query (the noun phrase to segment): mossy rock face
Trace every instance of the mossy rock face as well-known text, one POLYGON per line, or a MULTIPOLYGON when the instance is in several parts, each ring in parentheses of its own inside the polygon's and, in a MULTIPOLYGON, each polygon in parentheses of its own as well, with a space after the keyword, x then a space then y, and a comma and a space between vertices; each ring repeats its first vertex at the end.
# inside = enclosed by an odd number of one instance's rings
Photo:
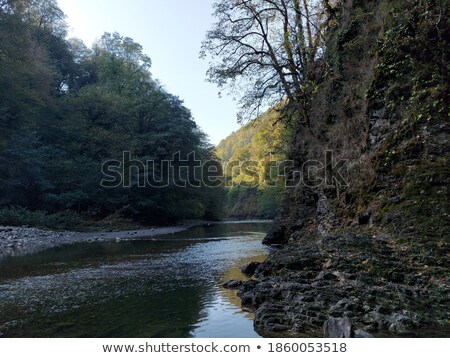
POLYGON ((338 48, 342 49, 345 45, 356 38, 360 33, 361 24, 357 21, 353 20, 345 27, 341 29, 338 33, 337 38, 338 48))
MULTIPOLYGON (((283 337, 292 336, 301 337, 318 336, 325 321, 330 317, 348 317, 354 329, 362 329, 370 331, 374 336, 408 336, 417 334, 425 337, 429 331, 424 327, 433 327, 434 335, 440 335, 448 325, 445 307, 448 288, 442 281, 436 279, 444 274, 442 267, 449 261, 434 262, 418 248, 406 248, 398 243, 380 235, 352 234, 323 235, 314 242, 295 243, 274 252, 258 269, 254 281, 247 285, 241 286, 238 295, 245 298, 246 302, 256 309, 255 326, 259 333, 268 337, 279 336, 283 337), (284 327, 280 332, 279 325, 284 327)), ((428 253, 447 248, 434 244, 426 246, 428 253)))
POLYGON ((404 330, 433 328, 437 333, 448 327, 449 317, 444 308, 449 291, 448 276, 450 239, 449 196, 450 181, 448 112, 443 104, 450 79, 446 68, 448 61, 446 38, 450 37, 447 9, 439 16, 441 10, 434 1, 379 1, 346 2, 338 26, 329 33, 325 54, 330 70, 317 86, 317 90, 310 102, 311 127, 306 129, 300 124, 295 128, 291 155, 296 164, 316 159, 326 150, 332 150, 336 160, 348 159, 348 187, 318 188, 307 193, 306 188, 295 188, 286 192, 276 225, 283 229, 283 238, 288 245, 272 254, 262 266, 260 280, 252 289, 257 305, 256 327, 263 333, 272 329, 263 317, 275 319, 289 329, 280 335, 308 335, 323 324, 324 317, 344 315, 346 305, 357 309, 351 311, 351 321, 381 336, 406 334, 404 330), (271 284, 286 291, 280 297, 271 297, 271 284), (327 222, 319 209, 325 200, 328 207, 327 222), (358 220, 358 214, 370 212, 368 220, 358 220), (362 298, 368 306, 360 305, 352 297, 362 298), (327 280, 329 271, 338 278, 327 280), (326 225, 331 214, 334 219, 331 225, 326 225), (378 126, 375 141, 373 129, 378 126), (300 322, 310 322, 309 328, 300 322), (437 310, 429 309, 436 303, 437 310))

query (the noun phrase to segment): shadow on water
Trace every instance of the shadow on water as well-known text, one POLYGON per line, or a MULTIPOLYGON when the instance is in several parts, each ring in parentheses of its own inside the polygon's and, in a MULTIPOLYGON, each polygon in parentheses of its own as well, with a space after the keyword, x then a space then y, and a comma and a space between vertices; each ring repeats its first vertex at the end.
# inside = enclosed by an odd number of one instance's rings
POLYGON ((7 337, 257 337, 252 327, 251 315, 242 311, 234 292, 224 291, 218 283, 227 278, 242 278, 236 268, 241 264, 256 258, 263 259, 267 251, 260 243, 270 224, 265 223, 231 223, 197 227, 172 235, 140 239, 132 241, 73 244, 22 257, 11 257, 0 261, 0 331, 7 337))

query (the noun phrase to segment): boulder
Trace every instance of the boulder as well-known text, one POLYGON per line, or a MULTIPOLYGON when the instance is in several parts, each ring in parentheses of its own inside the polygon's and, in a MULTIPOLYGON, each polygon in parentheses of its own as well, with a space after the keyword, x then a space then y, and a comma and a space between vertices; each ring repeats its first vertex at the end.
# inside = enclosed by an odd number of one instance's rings
POLYGON ((371 215, 371 212, 369 211, 365 211, 358 214, 358 224, 361 225, 367 225, 369 223, 371 215))
POLYGON ((253 262, 248 263, 240 267, 240 270, 245 276, 250 277, 254 275, 256 270, 261 264, 262 263, 258 262, 253 261, 253 262))
POLYGON ((227 289, 238 289, 242 285, 243 281, 237 280, 230 280, 223 283, 222 286, 223 287, 227 289))
POLYGON ((285 237, 286 232, 286 228, 277 220, 278 221, 275 221, 273 225, 263 240, 263 244, 268 245, 277 245, 283 244, 287 241, 285 237))
POLYGON ((357 329, 357 330, 354 331, 354 338, 374 338, 374 336, 367 332, 366 331, 357 329))
POLYGON ((351 338, 351 321, 347 318, 338 318, 330 317, 324 324, 324 338, 351 338))

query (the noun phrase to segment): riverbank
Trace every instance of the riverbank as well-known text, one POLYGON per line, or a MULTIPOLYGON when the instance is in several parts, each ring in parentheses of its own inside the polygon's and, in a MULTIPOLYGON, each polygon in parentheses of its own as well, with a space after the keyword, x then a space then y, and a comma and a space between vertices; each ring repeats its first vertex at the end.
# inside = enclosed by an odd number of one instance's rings
MULTIPOLYGON (((65 245, 33 254, 7 258, 0 261, 0 330, 5 338, 74 338, 78 337, 157 338, 215 338, 223 337, 246 338, 258 337, 253 328, 252 314, 243 311, 233 292, 224 290, 219 284, 225 278, 244 279, 237 268, 247 261, 262 261, 267 254, 267 249, 261 242, 270 225, 265 223, 221 223, 217 225, 213 223, 194 227, 171 235, 129 240, 120 242, 110 241, 65 245)), ((162 228, 154 228, 154 232, 160 233, 162 228)))
POLYGON ((183 231, 195 226, 217 224, 252 223, 271 223, 271 220, 236 220, 216 221, 188 220, 180 224, 172 226, 156 227, 151 227, 142 229, 114 231, 94 231, 88 232, 66 231, 45 230, 23 226, 0 226, 0 257, 18 256, 35 253, 43 250, 64 245, 82 242, 92 243, 93 242, 116 241, 125 241, 134 240, 156 236, 174 234, 178 232, 183 231))
POLYGON ((84 232, 44 230, 22 226, 23 227, 5 226, 0 226, 0 257, 17 256, 34 253, 40 251, 54 247, 81 242, 124 241, 160 235, 171 234, 182 231, 199 224, 200 223, 188 223, 176 226, 158 227, 136 230, 105 232, 84 232))
POLYGON ((348 327, 348 332, 337 332, 345 336, 366 337, 372 335, 378 337, 447 337, 449 328, 448 297, 450 290, 446 255, 449 246, 424 247, 417 243, 413 248, 405 245, 404 241, 386 233, 365 230, 349 230, 330 234, 305 235, 298 241, 283 245, 280 249, 272 251, 267 260, 258 266, 253 279, 235 285, 243 306, 252 308, 255 312, 255 330, 264 337, 321 337, 324 333, 324 324, 338 321, 348 327))

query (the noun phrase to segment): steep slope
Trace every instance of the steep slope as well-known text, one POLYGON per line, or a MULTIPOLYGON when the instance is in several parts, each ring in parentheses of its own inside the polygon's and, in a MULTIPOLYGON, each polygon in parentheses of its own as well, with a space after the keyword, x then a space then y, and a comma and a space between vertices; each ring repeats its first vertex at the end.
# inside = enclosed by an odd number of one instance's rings
POLYGON ((393 335, 443 335, 448 326, 449 282, 449 218, 448 194, 449 174, 448 70, 449 57, 447 40, 450 36, 448 21, 448 9, 443 2, 425 1, 355 1, 344 1, 335 26, 328 34, 324 61, 318 61, 309 76, 317 86, 308 103, 311 128, 297 122, 290 155, 299 171, 308 160, 323 160, 326 151, 333 151, 333 162, 317 175, 341 174, 345 182, 324 182, 331 185, 312 186, 308 180, 286 191, 277 220, 264 242, 268 244, 281 244, 257 270, 254 279, 242 285, 239 292, 243 305, 255 307, 255 329, 264 336, 321 336, 324 323, 332 317, 351 319, 354 335, 362 335, 357 329, 366 331, 376 336, 393 335), (332 168, 341 159, 347 161, 341 172, 337 173, 332 168))
POLYGON ((225 168, 225 174, 229 177, 225 202, 225 216, 242 219, 253 218, 260 218, 273 219, 279 206, 284 187, 282 181, 277 185, 268 185, 267 178, 268 165, 272 161, 281 161, 285 159, 289 141, 289 129, 279 121, 279 113, 275 107, 267 111, 221 141, 215 149, 217 157, 221 160, 225 168), (245 163, 249 164, 247 172, 253 171, 258 179, 254 181, 244 172, 245 163), (239 162, 240 168, 235 167, 239 162))

